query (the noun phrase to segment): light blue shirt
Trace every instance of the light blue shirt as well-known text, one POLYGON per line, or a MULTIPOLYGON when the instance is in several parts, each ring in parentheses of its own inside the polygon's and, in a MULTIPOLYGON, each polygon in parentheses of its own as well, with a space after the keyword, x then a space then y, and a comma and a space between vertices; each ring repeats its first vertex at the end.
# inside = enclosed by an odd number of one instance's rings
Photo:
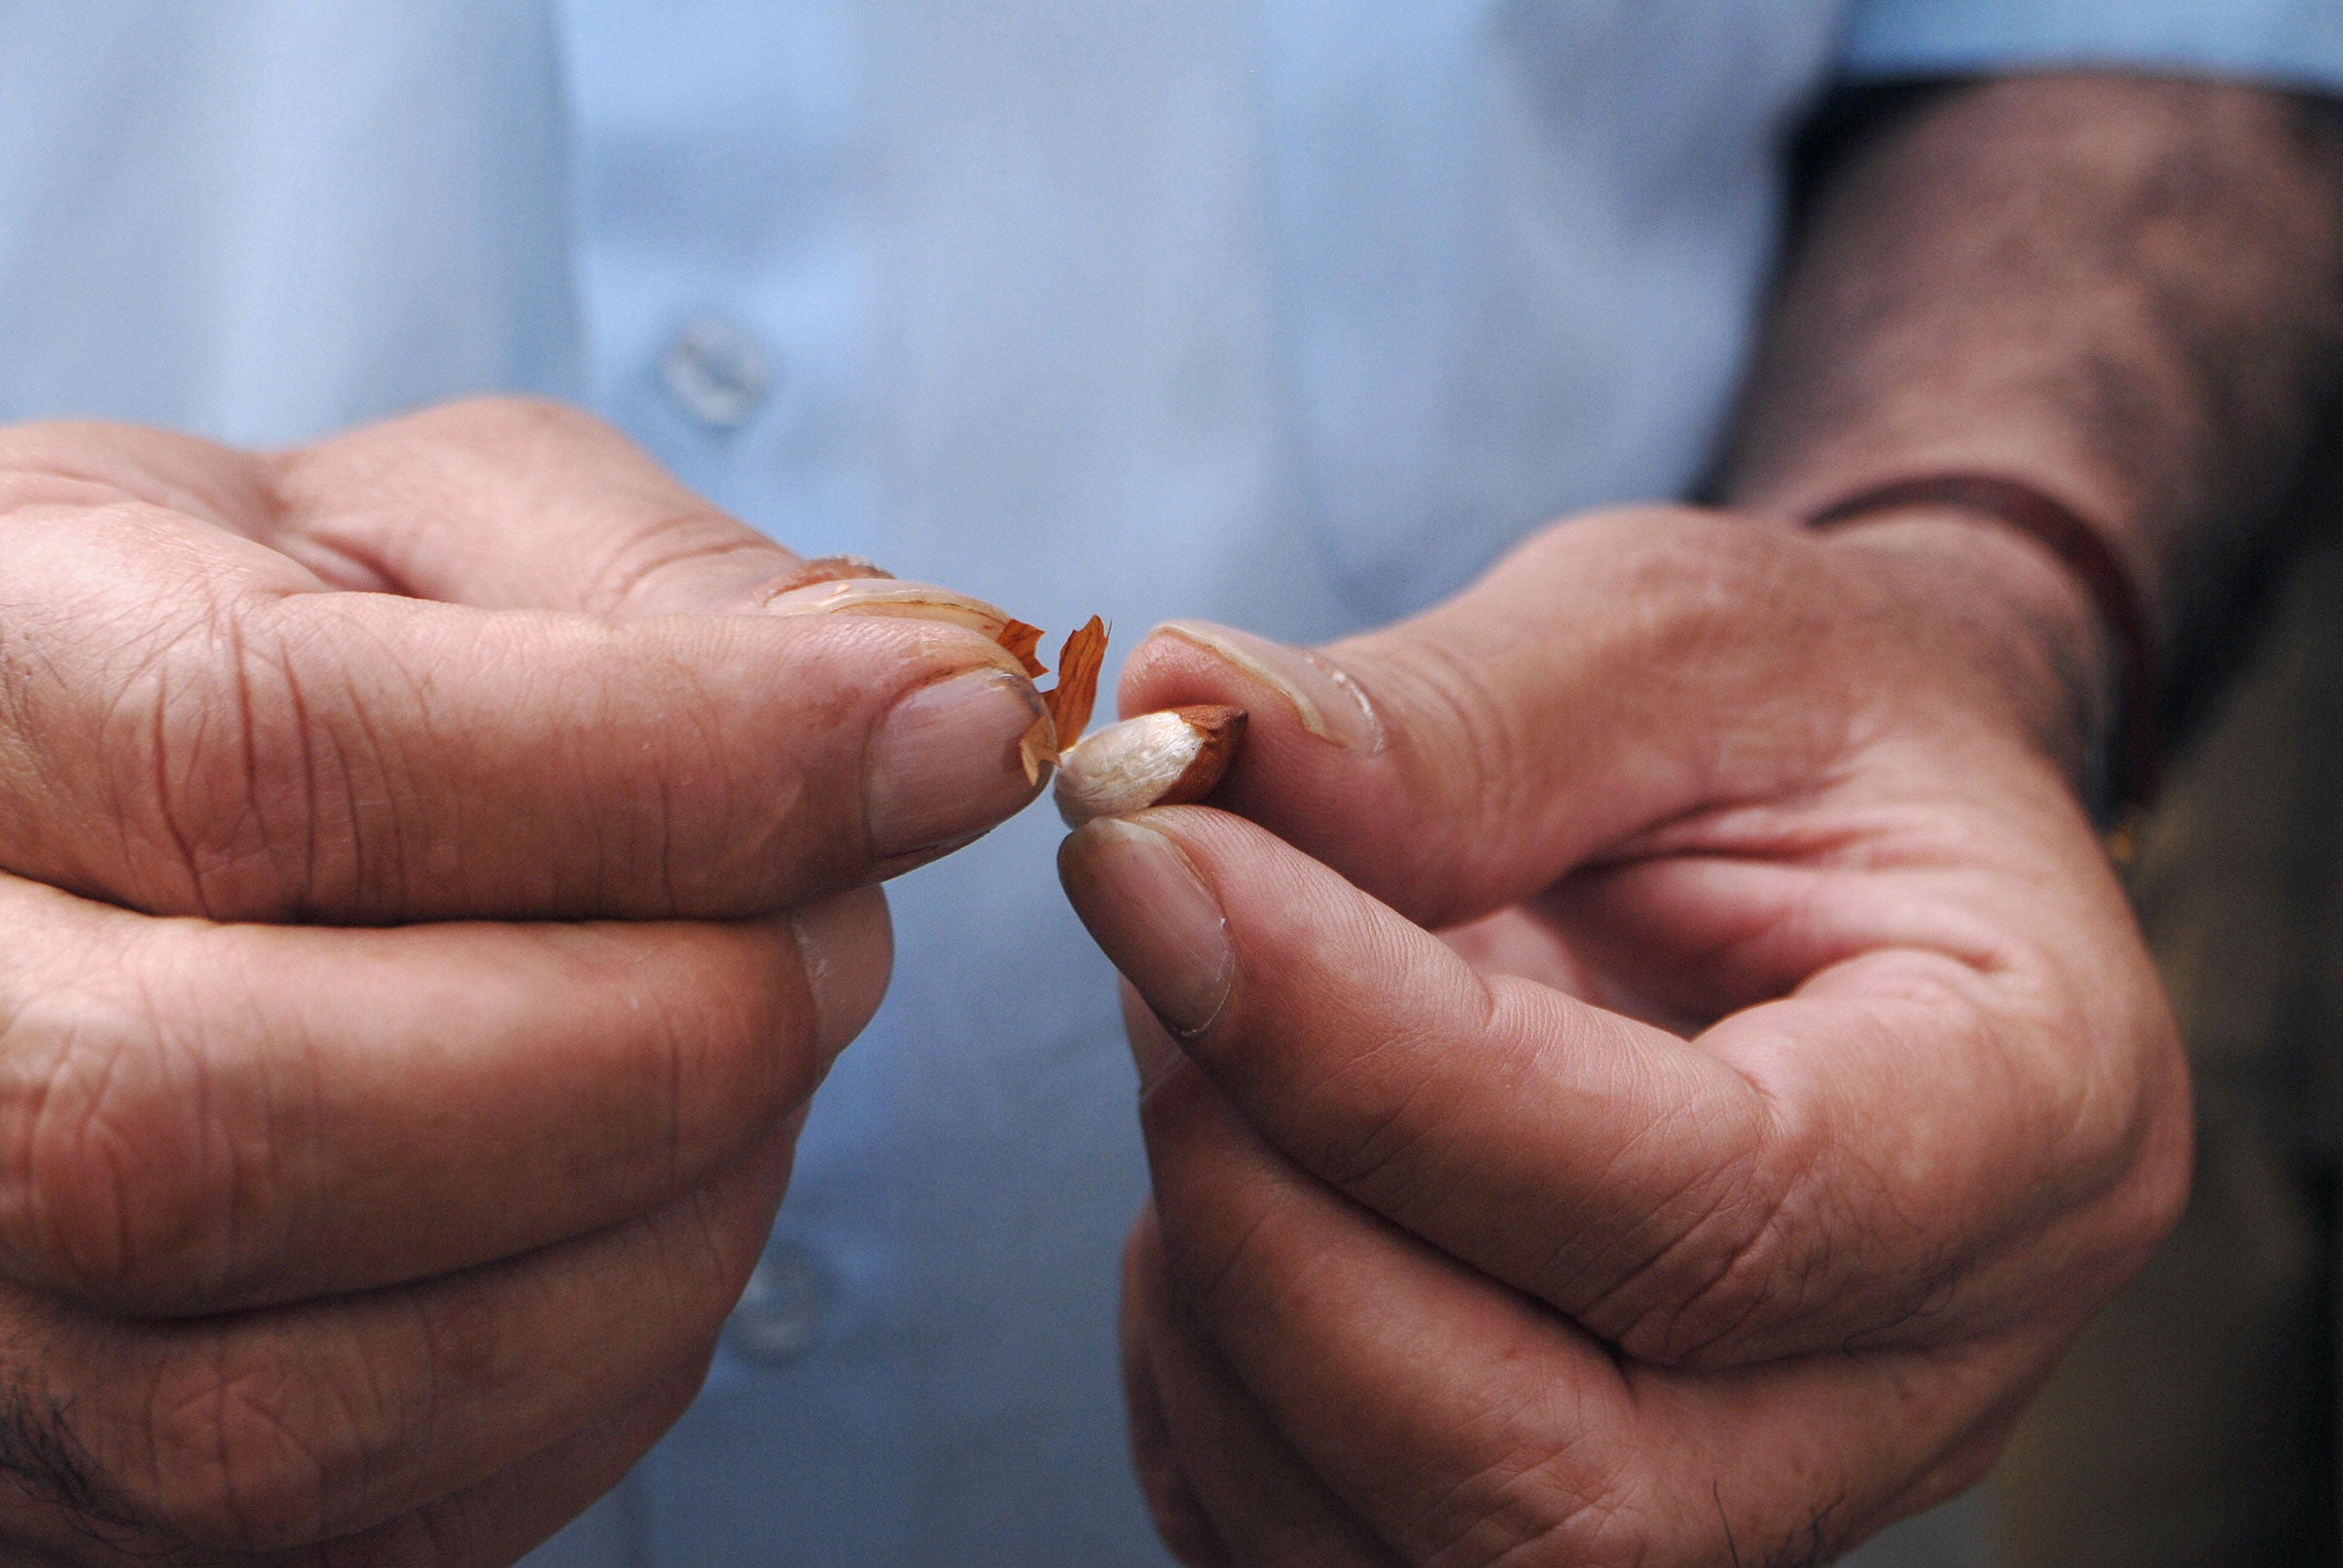
MULTIPOLYGON (((96 413, 276 444, 470 389, 523 387, 589 402, 723 505, 808 553, 847 551, 989 597, 1053 629, 1103 612, 1124 636, 1181 613, 1311 640, 1388 618, 1449 591, 1541 519, 1595 504, 1681 493, 1711 455, 1743 360, 1775 234, 1781 142, 1835 65, 1870 75, 2119 61, 2343 84, 2343 8, 2333 0, 475 0, 33 1, 0 11, 0 417, 96 413)), ((898 979, 889 1004, 819 1095, 774 1247, 698 1405, 622 1490, 543 1554, 561 1565, 1109 1565, 1162 1563, 1127 1468, 1113 1348, 1116 1249, 1144 1187, 1129 1069, 1106 971, 1059 897, 1046 807, 897 885, 898 979)))

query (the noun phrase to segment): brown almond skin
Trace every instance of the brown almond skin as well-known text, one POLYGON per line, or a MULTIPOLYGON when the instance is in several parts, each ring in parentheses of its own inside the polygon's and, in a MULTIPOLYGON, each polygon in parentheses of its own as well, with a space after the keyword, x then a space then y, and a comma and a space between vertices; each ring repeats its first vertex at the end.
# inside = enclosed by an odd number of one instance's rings
POLYGON ((1248 715, 1246 709, 1217 704, 1192 704, 1172 709, 1205 737, 1201 751, 1167 791, 1152 803, 1160 806, 1199 802, 1218 785, 1232 762, 1245 732, 1248 715))

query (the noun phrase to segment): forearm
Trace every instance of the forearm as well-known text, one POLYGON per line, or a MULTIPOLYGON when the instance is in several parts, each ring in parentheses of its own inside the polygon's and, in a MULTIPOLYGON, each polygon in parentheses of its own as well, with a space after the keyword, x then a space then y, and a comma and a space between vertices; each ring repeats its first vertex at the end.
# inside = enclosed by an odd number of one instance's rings
MULTIPOLYGON (((1724 478, 1726 498, 1758 511, 1793 517, 1878 481, 1933 470, 1988 470, 2031 482, 2090 518, 2135 577, 2158 630, 2170 641, 2217 606, 2285 514, 2343 372, 2343 136, 2334 108, 2253 89, 2145 79, 2066 75, 1978 84, 1924 99, 1828 166, 1788 263, 1724 478)), ((2058 666, 2067 713, 2034 713, 2060 750, 2074 750, 2104 705, 2087 604, 2013 540, 1938 545, 1944 570, 1958 550, 1983 550, 1969 575, 2008 580, 2032 636, 2009 657, 2058 666)))

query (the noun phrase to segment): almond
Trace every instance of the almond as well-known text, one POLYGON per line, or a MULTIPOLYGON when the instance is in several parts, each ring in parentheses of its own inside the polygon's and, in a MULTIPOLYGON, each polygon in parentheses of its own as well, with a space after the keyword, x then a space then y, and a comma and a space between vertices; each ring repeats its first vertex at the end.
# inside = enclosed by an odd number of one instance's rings
POLYGON ((1189 803, 1203 799, 1219 783, 1234 756, 1246 725, 1245 709, 1220 705, 1192 705, 1150 713, 1101 729, 1062 752, 1054 794, 1060 812, 1070 828, 1098 817, 1123 815, 1158 805, 1189 803))

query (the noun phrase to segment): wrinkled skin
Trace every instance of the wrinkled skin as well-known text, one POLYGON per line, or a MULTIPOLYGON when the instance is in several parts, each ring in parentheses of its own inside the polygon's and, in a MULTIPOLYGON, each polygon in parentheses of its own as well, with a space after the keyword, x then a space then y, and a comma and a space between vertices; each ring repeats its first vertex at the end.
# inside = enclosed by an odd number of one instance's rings
POLYGON ((1126 712, 1208 700, 1250 709, 1248 742, 1214 805, 1155 810, 1072 835, 1061 862, 1070 896, 1125 977, 1155 1194, 1126 1252, 1124 1349, 1138 1467, 1164 1535, 1190 1564, 1646 1565, 1812 1562, 1974 1480, 2079 1322, 2165 1233, 2187 1185, 2187 1087, 2171 1019, 2121 894, 2043 730, 2009 626, 1947 608, 1980 571, 2069 594, 2046 556, 1989 523, 1927 517, 1827 540, 1732 517, 1669 508, 1554 526, 1445 607, 1321 652, 1371 702, 1381 736, 1314 734, 1280 685, 1183 635, 1160 633, 1135 656, 1121 694, 1126 712))
POLYGON ((124 426, 42 425, 0 432, 0 1557, 10 1562, 506 1563, 615 1481, 691 1399, 780 1201, 807 1096, 880 1001, 891 953, 881 877, 1012 811, 1032 793, 1014 749, 1036 705, 1008 657, 974 632, 910 620, 782 613, 798 558, 705 507, 613 433, 582 415, 523 402, 461 404, 266 458, 124 426), (878 821, 875 735, 897 697, 973 670, 1007 715, 995 756, 962 779, 922 778, 920 809, 878 821))

